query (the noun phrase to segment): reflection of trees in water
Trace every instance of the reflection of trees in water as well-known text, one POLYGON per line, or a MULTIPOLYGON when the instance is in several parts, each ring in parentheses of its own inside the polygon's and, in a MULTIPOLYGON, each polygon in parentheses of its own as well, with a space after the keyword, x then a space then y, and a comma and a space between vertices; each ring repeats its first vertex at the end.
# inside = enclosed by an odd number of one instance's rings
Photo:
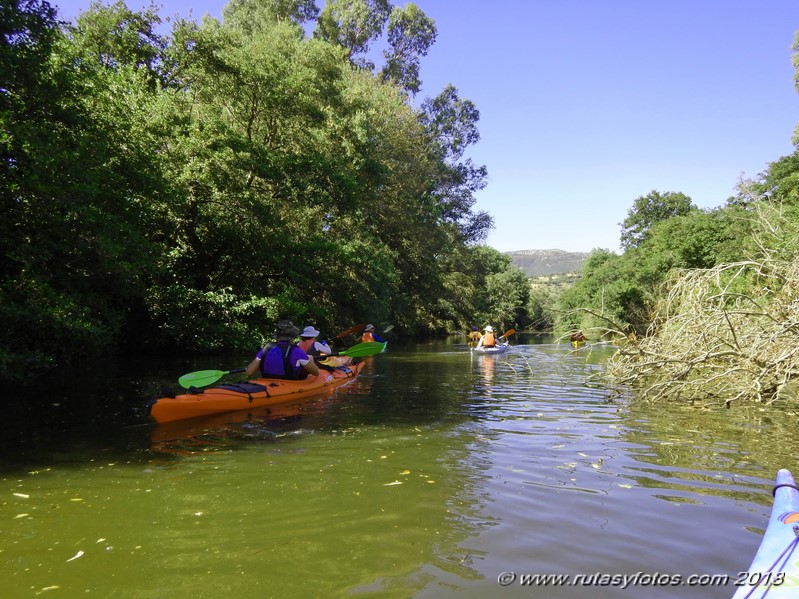
MULTIPOLYGON (((291 485, 305 489, 318 488, 336 515, 334 527, 341 538, 362 545, 360 561, 398 564, 385 575, 368 584, 353 586, 351 590, 422 589, 440 584, 441 575, 447 576, 449 586, 483 578, 476 568, 484 554, 468 545, 468 540, 493 523, 483 514, 489 497, 485 490, 485 474, 491 466, 489 439, 484 427, 463 411, 464 390, 475 377, 463 355, 446 366, 427 355, 394 358, 378 357, 380 363, 367 364, 358 379, 327 397, 271 407, 270 413, 245 411, 220 415, 197 423, 160 425, 153 431, 153 450, 172 453, 178 460, 209 451, 219 456, 232 449, 249 456, 253 451, 291 457, 278 463, 291 474, 291 485)), ((373 572, 387 572, 384 567, 361 566, 373 572)), ((270 477, 282 478, 280 470, 270 472, 270 477)), ((345 569, 344 579, 352 579, 345 569)), ((295 501, 302 502, 302 492, 295 501)))

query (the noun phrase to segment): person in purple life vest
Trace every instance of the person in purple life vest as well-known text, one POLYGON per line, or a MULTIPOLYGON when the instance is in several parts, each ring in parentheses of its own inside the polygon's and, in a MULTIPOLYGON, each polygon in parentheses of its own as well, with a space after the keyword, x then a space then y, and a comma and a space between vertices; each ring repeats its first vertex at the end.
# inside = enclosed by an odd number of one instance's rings
POLYGON ((313 359, 293 341, 299 333, 298 328, 289 320, 282 320, 277 323, 274 334, 275 342, 267 343, 257 354, 253 360, 246 368, 245 373, 249 378, 257 373, 262 377, 296 380, 305 379, 309 374, 314 376, 319 374, 319 369, 313 359))

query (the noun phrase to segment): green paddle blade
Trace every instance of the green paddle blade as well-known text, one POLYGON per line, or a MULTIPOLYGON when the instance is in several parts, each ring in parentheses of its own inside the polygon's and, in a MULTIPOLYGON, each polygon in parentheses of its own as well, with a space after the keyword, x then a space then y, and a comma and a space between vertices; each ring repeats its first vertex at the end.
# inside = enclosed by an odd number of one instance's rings
POLYGON ((216 370, 207 370, 191 372, 180 377, 178 381, 181 386, 187 389, 191 387, 201 387, 209 385, 217 381, 227 374, 239 372, 244 372, 244 368, 226 371, 216 370))
POLYGON ((356 345, 346 350, 339 352, 339 355, 343 355, 353 357, 363 357, 372 356, 381 353, 387 345, 387 342, 365 342, 356 345))

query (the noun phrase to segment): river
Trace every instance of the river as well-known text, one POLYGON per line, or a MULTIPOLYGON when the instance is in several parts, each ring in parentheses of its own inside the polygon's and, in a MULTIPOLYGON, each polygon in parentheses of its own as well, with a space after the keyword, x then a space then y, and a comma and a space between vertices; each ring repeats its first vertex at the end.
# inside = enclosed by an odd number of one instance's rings
POLYGON ((360 378, 324 397, 259 413, 237 413, 193 423, 150 424, 144 408, 148 394, 186 371, 243 366, 249 355, 226 363, 214 358, 128 361, 124 366, 108 364, 79 376, 61 375, 65 383, 34 398, 6 394, 0 461, 0 596, 161 598, 370 597, 390 598, 577 597, 731 597, 738 573, 747 569, 768 521, 775 470, 795 467, 796 406, 712 408, 644 404, 606 391, 598 378, 613 347, 596 345, 574 350, 552 338, 518 334, 508 354, 473 356, 461 337, 420 343, 390 343, 385 353, 369 358, 360 378), (701 576, 700 584, 688 586, 690 576, 701 576), (560 580, 532 577, 563 574, 560 580))

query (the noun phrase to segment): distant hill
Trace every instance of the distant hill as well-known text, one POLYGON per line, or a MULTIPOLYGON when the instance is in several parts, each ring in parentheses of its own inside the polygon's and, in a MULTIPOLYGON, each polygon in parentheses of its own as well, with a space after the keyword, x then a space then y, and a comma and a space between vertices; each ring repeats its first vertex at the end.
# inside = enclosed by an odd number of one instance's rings
POLYGON ((546 250, 523 250, 504 253, 511 258, 513 264, 519 268, 529 277, 536 277, 547 275, 576 272, 580 271, 583 263, 589 254, 582 252, 570 252, 554 249, 546 250))

